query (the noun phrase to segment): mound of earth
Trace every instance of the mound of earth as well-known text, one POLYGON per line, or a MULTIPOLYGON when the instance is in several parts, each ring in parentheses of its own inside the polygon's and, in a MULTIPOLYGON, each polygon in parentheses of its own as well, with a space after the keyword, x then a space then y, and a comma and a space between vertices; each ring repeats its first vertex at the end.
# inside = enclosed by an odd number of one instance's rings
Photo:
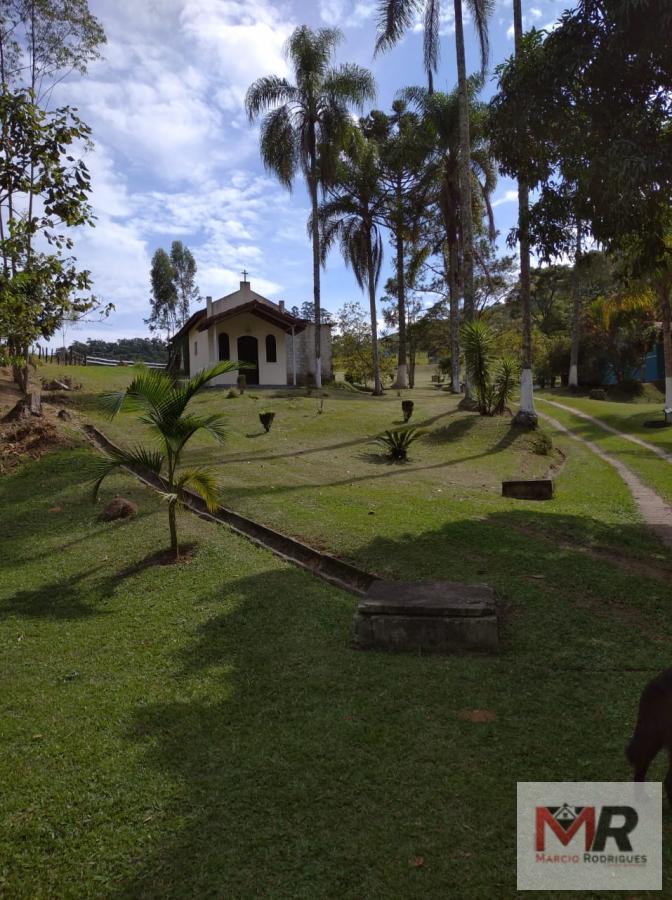
POLYGON ((5 471, 15 467, 27 459, 37 459, 45 453, 57 448, 69 446, 70 442, 59 431, 54 425, 47 421, 34 419, 17 422, 0 429, 0 471, 5 471))

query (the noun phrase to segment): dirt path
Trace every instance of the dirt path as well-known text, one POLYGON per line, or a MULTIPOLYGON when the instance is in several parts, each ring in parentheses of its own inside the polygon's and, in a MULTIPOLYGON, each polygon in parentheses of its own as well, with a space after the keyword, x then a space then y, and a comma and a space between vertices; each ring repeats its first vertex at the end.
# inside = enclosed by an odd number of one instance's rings
MULTIPOLYGON (((549 415, 542 413, 537 413, 554 428, 583 443, 596 455, 614 467, 630 490, 639 511, 644 521, 659 537, 668 547, 672 548, 672 508, 654 491, 646 485, 626 466, 619 460, 604 451, 595 443, 584 438, 565 426, 549 415)), ((574 413, 575 411, 568 407, 563 407, 559 404, 553 404, 574 413)), ((659 449, 652 448, 644 442, 634 439, 649 449, 659 449)), ((592 418, 584 415, 583 418, 592 418)))
POLYGON ((571 413, 578 417, 588 421, 606 431, 647 449, 667 462, 672 464, 672 454, 653 444, 647 442, 633 435, 621 431, 599 419, 577 409, 560 403, 543 398, 537 398, 542 402, 571 413))

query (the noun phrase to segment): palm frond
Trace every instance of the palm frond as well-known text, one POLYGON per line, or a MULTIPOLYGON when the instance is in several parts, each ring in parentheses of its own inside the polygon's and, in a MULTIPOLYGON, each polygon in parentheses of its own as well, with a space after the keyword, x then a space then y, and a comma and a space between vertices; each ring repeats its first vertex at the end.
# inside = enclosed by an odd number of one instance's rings
POLYGON ((481 74, 484 74, 487 69, 489 58, 489 45, 488 20, 494 9, 495 5, 495 0, 467 0, 467 5, 471 12, 479 42, 481 54, 481 74))
POLYGON ((311 82, 320 81, 327 69, 330 60, 336 48, 343 40, 343 33, 338 28, 323 28, 315 31, 304 25, 296 28, 287 40, 285 47, 285 54, 290 61, 295 72, 299 87, 305 87, 311 82))
POLYGON ((123 407, 139 408, 156 411, 160 409, 173 390, 174 383, 171 377, 161 370, 151 369, 138 365, 135 376, 125 391, 121 392, 107 392, 101 395, 99 402, 101 407, 112 418, 120 412, 123 407))
POLYGON ((190 438, 199 431, 203 430, 220 443, 225 440, 226 432, 224 416, 216 414, 205 416, 192 414, 180 416, 173 424, 173 428, 164 430, 162 436, 168 446, 174 453, 178 453, 190 438))
POLYGON ((96 473, 92 483, 93 500, 97 499, 102 483, 106 477, 114 471, 124 467, 129 468, 141 474, 149 474, 160 475, 165 461, 164 455, 157 451, 150 451, 140 446, 126 450, 120 448, 109 453, 109 455, 96 461, 96 473))
POLYGON ((181 469, 175 482, 177 496, 181 498, 183 491, 190 489, 199 495, 204 501, 211 512, 215 511, 219 503, 219 487, 212 472, 204 468, 181 469))
POLYGON ((424 68, 430 79, 437 70, 440 51, 440 14, 441 0, 425 0, 424 30, 423 45, 424 68))
POLYGON ((273 75, 258 78, 249 88, 245 97, 245 108, 249 121, 252 122, 262 113, 272 109, 277 106, 293 102, 297 100, 297 89, 284 78, 273 75))
POLYGON ((326 74, 322 85, 324 92, 330 95, 332 99, 344 104, 351 104, 360 110, 367 101, 372 101, 376 95, 376 85, 373 77, 369 70, 356 64, 349 63, 330 70, 326 74))
POLYGON ((379 0, 378 9, 378 32, 375 47, 375 54, 389 50, 398 42, 406 31, 413 25, 415 17, 422 7, 423 0, 379 0))
POLYGON ((291 190, 293 180, 299 163, 299 150, 295 128, 289 109, 286 105, 278 108, 268 113, 262 121, 260 137, 260 150, 263 163, 266 169, 276 175, 281 183, 291 190))

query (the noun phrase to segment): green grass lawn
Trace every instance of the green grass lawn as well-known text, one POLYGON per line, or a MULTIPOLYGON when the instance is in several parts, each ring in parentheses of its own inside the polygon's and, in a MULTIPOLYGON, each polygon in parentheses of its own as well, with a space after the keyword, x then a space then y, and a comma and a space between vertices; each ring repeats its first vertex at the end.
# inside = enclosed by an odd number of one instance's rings
MULTIPOLYGON (((553 406, 542 402, 537 405, 539 411, 550 415, 583 437, 594 442, 600 447, 632 469, 641 479, 660 494, 668 503, 672 503, 672 465, 646 449, 624 438, 611 434, 593 423, 553 406)), ((548 398, 588 414, 626 434, 630 434, 672 453, 672 429, 648 429, 643 424, 647 419, 662 418, 660 405, 616 403, 607 401, 592 401, 585 398, 562 396, 543 392, 540 399, 548 398)))
MULTIPOLYGON (((180 520, 182 541, 198 545, 194 559, 178 567, 151 564, 167 542, 166 512, 159 499, 128 476, 115 476, 104 496, 118 492, 138 502, 141 514, 133 521, 102 524, 83 484, 92 471, 93 452, 83 447, 50 454, 0 479, 0 529, 5 566, 0 586, 1 766, 0 895, 15 898, 347 898, 506 897, 515 895, 515 795, 518 780, 622 780, 630 776, 623 754, 644 680, 670 662, 670 555, 646 532, 620 479, 609 466, 566 437, 556 441, 568 456, 558 480, 558 498, 549 504, 517 503, 498 496, 501 477, 543 473, 550 460, 530 452, 526 436, 512 436, 506 423, 456 412, 450 396, 423 388, 415 393, 417 418, 431 429, 406 466, 391 466, 371 457, 366 438, 400 416, 396 395, 379 400, 330 392, 320 416, 315 398, 205 396, 202 405, 230 413, 228 445, 195 444, 193 458, 216 465, 228 504, 326 546, 372 570, 402 577, 484 581, 496 588, 502 608, 502 653, 497 657, 429 657, 357 652, 349 644, 354 599, 215 525, 185 514, 180 520), (259 435, 258 407, 278 413, 271 435, 259 435), (494 711, 495 721, 471 722, 464 714, 475 709, 494 711)), ((140 435, 131 417, 122 417, 109 432, 130 444, 140 435)), ((91 368, 81 406, 91 415, 92 393, 107 381, 91 368)), ((120 386, 130 375, 113 369, 120 386)))

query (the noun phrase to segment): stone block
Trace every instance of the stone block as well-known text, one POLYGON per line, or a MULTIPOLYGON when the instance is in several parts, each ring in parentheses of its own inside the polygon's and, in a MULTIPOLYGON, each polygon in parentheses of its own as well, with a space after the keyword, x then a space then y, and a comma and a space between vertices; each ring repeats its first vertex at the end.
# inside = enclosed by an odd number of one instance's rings
POLYGON ((354 638, 356 646, 362 649, 377 649, 434 653, 453 653, 467 651, 495 652, 499 649, 498 626, 494 592, 486 585, 473 585, 450 582, 393 582, 380 580, 374 582, 358 605, 354 618, 354 638))
POLYGON ((538 479, 536 480, 510 480, 502 482, 502 496, 515 499, 534 500, 549 500, 553 498, 554 494, 554 481, 551 479, 538 479))

